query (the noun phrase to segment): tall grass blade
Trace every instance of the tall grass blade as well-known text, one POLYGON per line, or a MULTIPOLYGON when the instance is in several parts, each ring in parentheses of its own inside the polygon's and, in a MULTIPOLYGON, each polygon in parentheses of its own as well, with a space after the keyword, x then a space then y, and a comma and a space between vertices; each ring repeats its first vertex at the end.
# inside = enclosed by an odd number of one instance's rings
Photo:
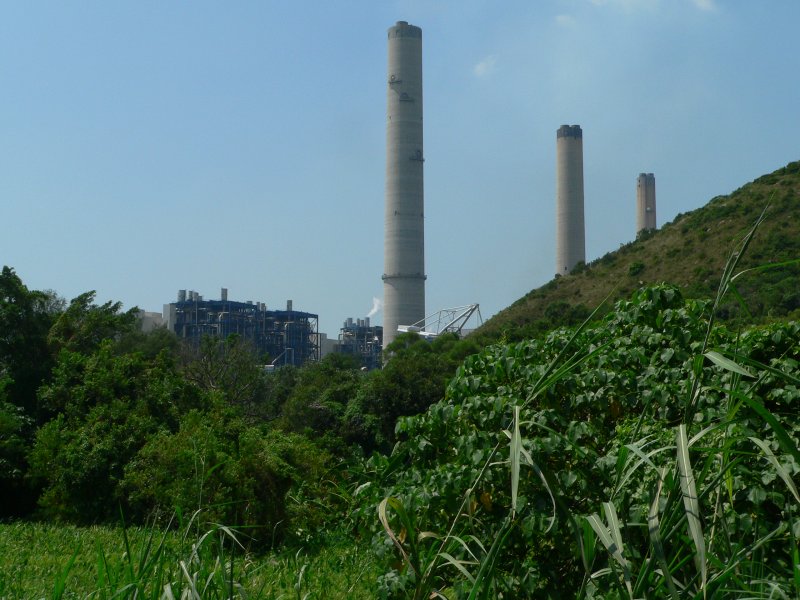
POLYGON ((623 545, 620 526, 619 527, 619 522, 615 507, 611 502, 604 502, 603 505, 607 520, 609 524, 609 528, 615 543, 620 550, 620 554, 622 555, 623 549, 623 545))
POLYGON ((777 440, 783 451, 792 455, 799 465, 800 463, 800 450, 774 415, 764 407, 762 403, 755 398, 745 394, 736 394, 742 400, 769 424, 774 433, 777 440))
POLYGON ((98 576, 97 578, 99 586, 106 585, 110 588, 112 585, 108 564, 105 553, 98 539, 96 543, 96 550, 98 559, 97 564, 98 576), (106 584, 102 584, 104 580, 106 584))
POLYGON ((738 355, 734 353, 735 358, 741 362, 749 365, 761 371, 765 371, 796 386, 800 386, 800 377, 799 377, 758 361, 746 356, 738 355))
MULTIPOLYGON (((381 501, 378 508, 379 519, 389 537, 398 549, 403 557, 404 561, 419 575, 419 573, 405 549, 389 523, 388 512, 389 505, 399 514, 404 511, 402 504, 397 498, 389 497, 381 501)), ((401 522, 404 521, 401 514, 401 522)))
POLYGON ((190 574, 186 566, 185 561, 181 560, 179 564, 185 579, 189 586, 189 589, 183 592, 181 596, 183 598, 189 598, 192 600, 201 600, 201 597, 197 590, 195 579, 190 574))
MULTIPOLYGON (((449 538, 457 543, 472 557, 473 561, 461 561, 467 564, 471 562, 474 564, 478 564, 479 560, 475 554, 469 546, 463 539, 458 536, 453 535, 449 538)), ((479 546, 484 553, 487 552, 485 548, 475 536, 470 536, 475 543, 479 546)), ((432 534, 427 537, 434 537, 438 539, 439 537, 432 534)), ((419 539, 421 539, 424 534, 420 534, 419 539)))
MULTIPOLYGON (((527 464, 532 467, 542 483, 550 498, 552 511, 548 527, 544 533, 548 533, 555 523, 556 520, 557 506, 556 500, 550 485, 541 469, 533 459, 530 453, 526 450, 522 444, 522 436, 518 436, 519 443, 518 450, 520 454, 520 465, 523 458, 527 464)), ((514 434, 506 429, 502 431, 509 439, 513 447, 514 434)), ((515 407, 515 424, 519 424, 518 418, 519 416, 518 411, 515 407)), ((535 422, 525 422, 524 425, 535 425, 535 422)), ((512 494, 515 498, 513 483, 512 478, 512 494)), ((516 502, 512 502, 512 506, 516 507, 516 502)))
POLYGON ((718 352, 712 350, 704 353, 706 357, 718 366, 729 371, 748 377, 754 377, 754 375, 732 360, 727 358, 718 352))
POLYGON ((678 428, 677 435, 677 460, 680 479, 680 484, 685 512, 687 519, 690 534, 695 546, 695 561, 698 572, 701 578, 701 589, 705 590, 707 579, 707 571, 705 542, 701 526, 699 501, 689 455, 689 447, 686 429, 686 425, 682 423, 678 428))
POLYGON ((645 454, 644 447, 636 443, 632 443, 624 446, 624 448, 634 453, 639 459, 633 466, 624 471, 615 487, 612 497, 614 497, 622 490, 627 482, 639 468, 641 465, 646 464, 654 470, 658 471, 658 469, 652 460, 652 456, 671 450, 671 446, 660 447, 645 454))
POLYGON ((593 564, 595 555, 595 550, 596 536, 593 528, 587 519, 582 522, 581 554, 583 561, 584 570, 589 573, 593 564))
POLYGON ((545 534, 549 533, 552 528, 555 524, 556 520, 557 506, 555 497, 544 474, 538 465, 531 460, 530 463, 535 472, 543 484, 548 494, 551 501, 552 512, 548 526, 544 532, 545 534))
POLYGON ((738 550, 734 555, 726 557, 725 564, 720 564, 721 570, 715 574, 711 582, 712 586, 719 590, 724 582, 732 578, 737 579, 742 573, 742 564, 753 561, 753 557, 760 548, 785 532, 787 528, 786 523, 780 523, 777 528, 771 531, 751 544, 738 550))
POLYGON ((511 519, 515 518, 517 511, 518 490, 519 484, 520 462, 522 443, 519 424, 520 414, 520 405, 514 406, 514 421, 513 432, 510 444, 511 487, 511 519))
POLYGON ((490 585, 493 579, 494 567, 496 560, 501 548, 505 545, 508 537, 514 526, 514 521, 508 518, 496 536, 488 554, 484 558, 477 574, 472 588, 470 593, 469 600, 473 600, 489 598, 490 585))
POLYGON ((779 475, 784 481, 795 499, 800 503, 800 496, 791 475, 788 472, 780 463, 777 459, 767 443, 760 439, 753 437, 748 438, 761 449, 770 463, 774 466, 779 475))
POLYGON ((442 552, 438 554, 448 563, 455 567, 469 580, 471 584, 475 584, 475 579, 469 572, 464 565, 474 565, 479 563, 472 561, 464 561, 455 559, 452 555, 446 552, 442 552))
MULTIPOLYGON (((750 230, 744 237, 738 247, 729 257, 724 268, 717 293, 709 316, 705 334, 700 353, 705 353, 715 324, 715 316, 717 309, 728 291, 731 281, 739 274, 733 275, 741 258, 745 253, 760 225, 765 219, 769 204, 767 204, 750 230)), ((684 417, 686 421, 691 419, 699 394, 702 375, 702 357, 698 355, 700 362, 695 364, 695 374, 686 407, 684 417)))
POLYGON ((664 473, 662 470, 659 475, 652 501, 649 508, 648 517, 648 529, 654 554, 660 566, 662 574, 667 585, 671 597, 675 600, 679 600, 679 595, 670 572, 660 532, 659 504, 663 485, 664 473))
POLYGON ((76 548, 64 569, 57 575, 53 590, 52 599, 55 600, 60 600, 63 596, 66 589, 66 582, 70 572, 72 569, 80 549, 80 547, 76 548))
POLYGON ((611 526, 610 529, 604 525, 599 516, 595 513, 586 518, 589 523, 608 552, 617 563, 622 567, 624 580, 629 596, 633 599, 633 592, 631 582, 631 575, 630 566, 623 554, 623 547, 616 512, 612 504, 606 502, 603 505, 611 526))
POLYGON ((780 262, 778 263, 768 263, 745 269, 739 272, 731 278, 731 281, 735 281, 740 277, 753 272, 760 272, 775 269, 783 268, 787 266, 792 266, 800 263, 800 258, 780 262))

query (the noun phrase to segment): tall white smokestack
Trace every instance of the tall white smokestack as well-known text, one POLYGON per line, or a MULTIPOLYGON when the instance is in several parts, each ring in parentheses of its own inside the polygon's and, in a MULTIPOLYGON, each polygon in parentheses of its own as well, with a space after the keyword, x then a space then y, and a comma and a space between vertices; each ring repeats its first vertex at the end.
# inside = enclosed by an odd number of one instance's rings
POLYGON ((383 345, 388 345, 396 337, 398 325, 410 325, 425 318, 424 224, 422 52, 422 33, 420 28, 400 21, 388 29, 387 135, 385 201, 384 282, 383 345))
POLYGON ((556 189, 556 274, 566 275, 580 262, 585 262, 584 193, 582 131, 579 125, 562 125, 557 132, 556 189))

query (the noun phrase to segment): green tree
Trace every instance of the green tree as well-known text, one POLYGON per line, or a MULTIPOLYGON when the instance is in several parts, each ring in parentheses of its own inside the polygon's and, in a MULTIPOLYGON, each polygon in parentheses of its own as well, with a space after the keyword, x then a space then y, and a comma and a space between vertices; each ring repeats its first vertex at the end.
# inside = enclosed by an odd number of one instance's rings
POLYGON ((47 339, 55 353, 63 349, 88 354, 96 350, 104 340, 111 339, 118 340, 121 336, 134 330, 138 309, 134 307, 122 313, 122 302, 107 302, 101 305, 94 304, 96 293, 90 290, 73 299, 52 325, 47 339))
POLYGON ((303 436, 245 425, 243 421, 225 416, 224 412, 205 412, 191 411, 182 421, 179 431, 172 433, 161 431, 151 438, 125 469, 124 489, 129 499, 132 514, 141 521, 156 513, 171 515, 176 508, 187 516, 199 510, 199 518, 205 522, 234 523, 258 546, 263 547, 281 539, 295 517, 305 517, 289 504, 287 495, 292 487, 302 482, 312 485, 320 478, 327 460, 326 454, 303 436))
POLYGON ((150 359, 155 358, 159 353, 164 352, 174 357, 178 358, 180 345, 179 339, 175 334, 164 327, 158 327, 148 332, 143 332, 140 328, 136 328, 122 335, 119 339, 115 347, 115 351, 120 354, 126 354, 136 352, 141 353, 145 358, 150 359))
POLYGON ((148 362, 141 354, 115 355, 112 340, 106 340, 93 355, 62 349, 52 380, 40 390, 40 402, 57 416, 39 429, 30 456, 30 478, 44 490, 38 502, 45 516, 85 523, 117 518, 118 503, 127 503, 120 486, 125 466, 158 431, 177 431, 181 415, 194 408, 206 408, 208 403, 202 394, 179 375, 168 357, 160 356, 148 362))
POLYGON ((342 425, 342 417, 348 403, 356 394, 362 379, 359 363, 354 357, 338 354, 331 354, 318 363, 306 365, 298 371, 297 381, 282 408, 281 425, 285 429, 318 437, 325 436, 330 446, 341 445, 342 425))
POLYGON ((370 372, 348 404, 344 418, 344 437, 352 443, 356 443, 368 452, 377 449, 388 451, 395 441, 395 428, 398 418, 423 412, 432 404, 444 398, 447 384, 465 357, 477 351, 480 347, 473 339, 459 340, 455 334, 444 334, 431 341, 424 340, 414 332, 398 336, 386 350, 389 359, 382 369, 370 372))
POLYGON ((22 408, 28 416, 38 419, 39 413, 36 403, 36 390, 47 377, 52 366, 51 356, 47 342, 48 333, 60 304, 54 294, 29 290, 10 267, 4 266, 0 275, 0 378, 6 377, 5 392, 7 401, 22 408))
POLYGON ((186 379, 205 392, 220 394, 231 406, 237 407, 245 415, 252 418, 261 418, 265 413, 265 397, 266 393, 265 374, 257 362, 256 356, 251 345, 237 335, 232 335, 225 339, 209 336, 203 337, 198 347, 187 343, 182 346, 183 364, 183 373, 186 379))
POLYGON ((24 480, 27 470, 26 455, 32 429, 33 420, 25 414, 23 408, 5 400, 6 395, 5 390, 7 383, 11 380, 0 378, 0 488, 3 492, 0 496, 0 516, 19 516, 29 512, 36 497, 24 480))
POLYGON ((53 293, 29 290, 11 268, 6 266, 0 274, 0 490, 0 517, 25 515, 35 507, 36 490, 29 486, 25 478, 28 470, 26 455, 34 433, 36 423, 45 420, 37 401, 37 389, 47 380, 53 363, 47 342, 47 335, 55 315, 60 308, 59 300, 53 293))

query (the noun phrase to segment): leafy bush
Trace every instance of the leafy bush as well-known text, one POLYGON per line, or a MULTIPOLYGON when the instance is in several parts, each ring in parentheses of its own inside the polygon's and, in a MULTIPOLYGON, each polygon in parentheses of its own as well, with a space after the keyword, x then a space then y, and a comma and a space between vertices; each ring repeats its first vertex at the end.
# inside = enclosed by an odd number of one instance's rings
POLYGON ((182 412, 204 405, 204 399, 176 373, 170 362, 161 360, 147 361, 137 354, 118 356, 114 354, 112 341, 107 340, 94 355, 86 355, 62 349, 51 382, 40 390, 40 403, 58 416, 39 428, 30 456, 29 478, 44 488, 39 503, 44 515, 54 518, 89 523, 117 518, 119 502, 125 503, 120 488, 125 466, 154 434, 163 430, 176 430, 182 412))
POLYGON ((456 597, 482 588, 493 597, 626 597, 628 585, 634 597, 664 597, 674 584, 696 593, 707 586, 709 594, 759 588, 756 578, 791 593, 794 544, 791 527, 800 528, 796 515, 800 502, 789 482, 800 470, 799 429, 794 406, 800 397, 795 375, 800 357, 800 326, 791 322, 734 335, 719 327, 709 329, 710 302, 684 301, 676 287, 661 286, 637 291, 630 301, 620 302, 602 323, 576 331, 558 330, 541 340, 492 347, 466 361, 448 388, 446 400, 432 405, 425 414, 400 420, 398 428, 405 440, 383 467, 388 485, 372 494, 375 504, 383 496, 382 521, 394 545, 404 553, 404 567, 383 579, 387 589, 412 589, 420 596, 450 589, 456 597), (687 494, 695 497, 703 528, 693 521, 684 503, 687 494), (697 492, 681 494, 680 480, 692 472, 697 492), (642 524, 660 518, 658 545, 642 524), (678 469, 681 456, 691 471, 678 469), (602 545, 618 538, 617 548, 602 545), (772 565, 769 574, 757 565, 772 565), (749 367, 739 367, 725 355, 749 367))
POLYGON ((640 262, 634 262, 629 265, 628 272, 629 276, 635 276, 642 272, 645 268, 644 264, 640 262))
POLYGON ((182 420, 180 431, 171 434, 163 432, 151 438, 126 468, 122 488, 130 504, 130 511, 135 519, 142 521, 157 513, 171 515, 174 509, 187 516, 201 510, 204 524, 220 523, 234 525, 261 548, 283 538, 284 531, 292 525, 291 516, 304 524, 313 515, 288 507, 287 492, 301 479, 318 480, 327 458, 306 439, 300 436, 246 426, 241 422, 226 420, 218 415, 194 411, 182 420))

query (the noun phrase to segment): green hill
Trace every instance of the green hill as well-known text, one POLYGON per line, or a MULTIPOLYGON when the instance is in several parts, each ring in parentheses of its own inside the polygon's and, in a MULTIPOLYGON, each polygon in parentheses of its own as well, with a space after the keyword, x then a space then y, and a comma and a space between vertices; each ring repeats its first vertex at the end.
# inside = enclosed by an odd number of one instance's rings
MULTIPOLYGON (((626 297, 643 285, 665 282, 679 286, 686 297, 714 297, 726 261, 766 207, 766 218, 741 261, 739 270, 800 258, 800 160, 759 178, 728 195, 715 197, 702 208, 680 215, 656 231, 645 232, 636 240, 586 265, 579 265, 567 276, 558 276, 547 284, 532 291, 484 323, 475 333, 478 338, 488 341, 502 337, 510 341, 534 336, 555 326, 580 322, 596 307, 608 299, 604 306, 610 308, 615 300, 626 297)), ((800 268, 796 265, 768 269, 742 278, 737 283, 737 289, 745 300, 746 309, 736 303, 722 307, 718 316, 723 319, 734 319, 746 310, 749 322, 791 318, 800 319, 800 268)))

